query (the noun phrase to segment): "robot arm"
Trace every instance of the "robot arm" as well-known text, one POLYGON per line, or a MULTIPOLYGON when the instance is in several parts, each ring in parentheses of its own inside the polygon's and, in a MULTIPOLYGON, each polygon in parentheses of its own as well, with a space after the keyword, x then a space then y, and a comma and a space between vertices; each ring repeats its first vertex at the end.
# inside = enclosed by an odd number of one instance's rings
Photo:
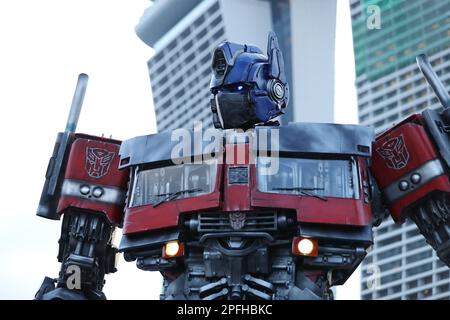
POLYGON ((443 111, 433 110, 426 110, 420 114, 414 114, 393 127, 377 136, 373 146, 373 160, 371 171, 380 189, 382 202, 388 207, 392 217, 397 223, 402 223, 408 218, 415 222, 421 233, 434 249, 441 260, 450 266, 450 184, 449 180, 450 172, 450 96, 435 74, 425 56, 421 55, 416 58, 420 68, 436 94, 443 107, 443 111))
POLYGON ((63 216, 59 246, 58 261, 62 264, 58 279, 46 278, 36 295, 36 299, 48 300, 57 299, 105 299, 102 289, 104 284, 104 275, 116 271, 115 264, 117 249, 112 245, 113 235, 116 227, 121 225, 129 172, 118 170, 120 141, 74 133, 88 79, 86 75, 80 75, 65 132, 58 134, 53 155, 50 159, 45 182, 37 212, 38 216, 54 220, 59 220, 63 216))

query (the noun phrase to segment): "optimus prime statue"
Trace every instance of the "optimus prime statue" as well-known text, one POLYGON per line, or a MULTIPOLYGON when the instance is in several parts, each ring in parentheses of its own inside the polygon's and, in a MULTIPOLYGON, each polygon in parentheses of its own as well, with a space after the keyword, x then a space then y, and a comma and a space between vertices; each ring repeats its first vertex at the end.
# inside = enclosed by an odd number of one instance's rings
MULTIPOLYGON (((433 71, 425 56, 417 56, 418 65, 442 104, 442 110, 428 110, 411 116, 376 137, 371 128, 355 125, 296 123, 281 125, 275 120, 288 104, 289 88, 284 71, 283 59, 275 34, 269 33, 267 56, 257 47, 224 42, 215 49, 212 62, 211 107, 219 148, 209 156, 209 161, 188 161, 208 154, 204 147, 187 148, 181 159, 172 153, 178 142, 173 140, 173 133, 165 132, 119 141, 74 132, 88 79, 86 75, 80 75, 66 129, 63 133, 59 133, 49 165, 37 215, 55 220, 63 216, 58 258, 62 268, 57 279, 45 278, 35 299, 106 299, 102 291, 105 274, 115 272, 116 253, 122 252, 126 261, 135 261, 138 269, 160 272, 164 278, 161 299, 260 299, 264 300, 333 299, 330 287, 343 284, 362 261, 373 240, 372 231, 389 213, 398 224, 411 219, 443 262, 450 266, 450 99, 448 93, 433 71), (112 235, 117 227, 122 228, 123 235, 119 249, 112 246, 112 235), (270 161, 277 161, 277 170, 272 174, 265 172, 270 161), (69 281, 76 270, 81 274, 78 286, 69 281), (268 132, 267 139, 252 139, 263 132, 268 132)), ((189 131, 194 143, 208 144, 212 140, 189 131)))

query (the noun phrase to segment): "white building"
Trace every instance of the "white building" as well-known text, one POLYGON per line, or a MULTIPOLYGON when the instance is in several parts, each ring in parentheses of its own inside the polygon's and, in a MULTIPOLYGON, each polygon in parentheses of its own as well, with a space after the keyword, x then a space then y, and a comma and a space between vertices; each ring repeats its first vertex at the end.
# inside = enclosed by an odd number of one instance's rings
POLYGON ((224 40, 255 45, 265 51, 268 31, 273 30, 277 33, 284 56, 287 76, 291 87, 291 100, 282 121, 300 121, 333 122, 334 72, 334 50, 336 3, 328 0, 157 0, 146 11, 136 29, 138 36, 156 51, 148 63, 158 129, 160 131, 192 126, 194 120, 202 121, 205 127, 212 125, 209 102, 211 96, 209 92, 210 72, 212 53, 215 47, 224 40))

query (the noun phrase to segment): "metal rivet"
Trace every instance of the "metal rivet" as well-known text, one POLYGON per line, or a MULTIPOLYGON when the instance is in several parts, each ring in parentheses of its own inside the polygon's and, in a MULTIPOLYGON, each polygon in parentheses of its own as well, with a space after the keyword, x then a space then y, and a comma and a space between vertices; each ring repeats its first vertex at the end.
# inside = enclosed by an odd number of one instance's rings
POLYGON ((95 187, 92 192, 93 196, 97 198, 101 197, 102 196, 104 192, 103 188, 99 187, 95 187))
POLYGON ((415 184, 416 184, 420 183, 421 179, 421 175, 417 173, 415 173, 411 175, 411 182, 415 184))
POLYGON ((80 193, 84 195, 85 195, 89 194, 90 190, 90 187, 87 185, 81 185, 80 188, 80 193))
POLYGON ((278 83, 276 84, 275 85, 274 92, 276 97, 281 99, 282 97, 283 99, 284 93, 284 89, 282 85, 278 83))
POLYGON ((409 187, 409 183, 405 180, 401 180, 403 181, 400 181, 399 185, 399 189, 402 191, 406 191, 409 187))

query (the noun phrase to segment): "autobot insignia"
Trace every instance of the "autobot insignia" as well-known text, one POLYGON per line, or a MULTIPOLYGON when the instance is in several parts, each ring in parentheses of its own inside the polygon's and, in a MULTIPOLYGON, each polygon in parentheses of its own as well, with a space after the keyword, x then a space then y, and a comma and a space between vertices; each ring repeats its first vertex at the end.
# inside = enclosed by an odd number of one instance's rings
POLYGON ((383 143, 381 147, 376 150, 386 161, 386 165, 390 168, 398 170, 403 168, 407 165, 409 158, 409 153, 406 147, 403 136, 402 135, 395 137, 390 139, 383 143))
POLYGON ((245 226, 246 220, 246 214, 243 212, 234 212, 229 215, 230 227, 231 225, 232 229, 237 230, 241 229, 245 226))
POLYGON ((106 175, 109 169, 111 163, 114 157, 115 153, 104 149, 96 148, 87 148, 86 153, 86 170, 89 176, 93 178, 97 178, 98 179, 106 175))

